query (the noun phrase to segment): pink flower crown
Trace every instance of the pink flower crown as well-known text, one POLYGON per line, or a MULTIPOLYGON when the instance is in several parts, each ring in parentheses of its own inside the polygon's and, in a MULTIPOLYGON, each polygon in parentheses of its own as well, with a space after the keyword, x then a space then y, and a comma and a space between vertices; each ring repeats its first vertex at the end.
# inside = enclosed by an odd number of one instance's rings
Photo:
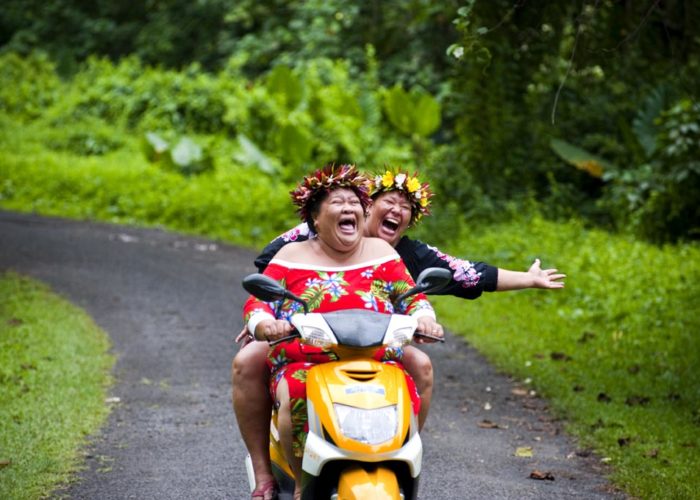
POLYGON ((377 174, 374 178, 372 197, 374 198, 382 193, 394 191, 401 191, 406 197, 412 206, 411 226, 418 222, 425 215, 430 215, 430 198, 434 195, 430 190, 429 183, 421 183, 416 173, 412 175, 402 171, 396 167, 387 169, 383 174, 377 174))
POLYGON ((350 188, 357 194, 363 209, 367 209, 371 202, 370 196, 371 182, 368 178, 358 172, 354 165, 344 164, 337 166, 330 164, 303 178, 294 190, 290 192, 293 203, 299 207, 297 211, 305 222, 309 216, 309 202, 316 198, 322 191, 330 191, 340 188, 350 188))

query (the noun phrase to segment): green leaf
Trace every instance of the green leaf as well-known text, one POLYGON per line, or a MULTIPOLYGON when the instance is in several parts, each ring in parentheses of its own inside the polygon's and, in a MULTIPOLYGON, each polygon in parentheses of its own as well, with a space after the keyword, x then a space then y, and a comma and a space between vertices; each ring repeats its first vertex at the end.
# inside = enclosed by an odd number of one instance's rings
POLYGON ((277 174, 279 169, 277 167, 265 153, 254 143, 243 134, 238 134, 238 141, 240 148, 238 152, 234 156, 236 160, 245 165, 253 165, 257 167, 263 172, 270 175, 277 174))
POLYGON ((420 135, 426 137, 432 134, 439 128, 441 121, 441 114, 440 105, 437 100, 428 94, 417 94, 417 102, 414 109, 415 132, 420 135))
POLYGON ((415 134, 426 137, 433 133, 439 128, 441 121, 441 111, 439 102, 429 94, 419 91, 407 92, 398 85, 387 91, 384 97, 384 106, 388 119, 398 130, 407 135, 411 136, 415 134))
POLYGON ((151 132, 147 132, 144 136, 143 145, 143 150, 148 160, 153 163, 159 161, 164 153, 168 150, 169 145, 168 142, 155 133, 151 132))
POLYGON ((182 137, 180 140, 171 151, 171 157, 174 164, 181 168, 186 167, 194 163, 201 161, 203 157, 203 152, 201 147, 188 137, 182 137))
POLYGON ((398 130, 405 134, 410 135, 412 131, 412 126, 410 114, 410 110, 411 104, 409 95, 404 91, 402 87, 397 85, 387 92, 385 96, 384 104, 388 119, 398 130))
POLYGON ((286 109, 291 110, 297 107, 301 101, 303 96, 303 87, 300 80, 292 71, 289 67, 280 65, 275 67, 269 74, 267 78, 266 85, 268 92, 276 98, 286 109))
POLYGON ((277 131, 274 139, 277 146, 277 153, 283 158, 285 163, 297 166, 304 163, 309 160, 313 146, 312 138, 309 132, 305 129, 292 124, 286 124, 277 131))
POLYGON ((585 171, 594 177, 601 178, 605 169, 616 169, 614 165, 591 153, 575 146, 563 140, 553 138, 550 142, 550 146, 555 153, 563 160, 581 170, 585 171))

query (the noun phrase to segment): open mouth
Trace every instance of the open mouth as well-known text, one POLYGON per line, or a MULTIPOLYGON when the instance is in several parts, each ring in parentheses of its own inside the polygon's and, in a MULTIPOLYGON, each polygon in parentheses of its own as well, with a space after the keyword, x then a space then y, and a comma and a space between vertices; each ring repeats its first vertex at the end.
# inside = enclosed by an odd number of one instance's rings
POLYGON ((342 232, 347 233, 355 233, 357 224, 355 217, 342 217, 339 222, 339 226, 342 232))
POLYGON ((382 222, 382 226, 393 232, 395 232, 399 227, 399 222, 394 219, 390 218, 385 218, 382 222))

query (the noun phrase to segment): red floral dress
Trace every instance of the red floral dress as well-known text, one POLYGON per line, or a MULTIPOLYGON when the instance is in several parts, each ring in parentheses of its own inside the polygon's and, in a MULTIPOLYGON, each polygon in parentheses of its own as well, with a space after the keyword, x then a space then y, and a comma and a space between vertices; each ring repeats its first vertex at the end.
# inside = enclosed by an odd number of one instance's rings
MULTIPOLYGON (((306 264, 299 264, 273 259, 263 273, 278 281, 291 292, 307 301, 310 312, 328 312, 347 309, 365 309, 390 314, 394 312, 391 300, 396 296, 414 286, 412 278, 398 255, 394 254, 373 261, 347 267, 323 267, 306 264)), ((314 364, 335 361, 337 355, 318 347, 301 344, 297 338, 277 345, 270 349, 267 362, 271 370, 270 392, 273 400, 279 405, 276 397, 277 387, 282 378, 286 380, 289 388, 292 412, 293 442, 294 451, 297 456, 302 456, 305 439, 308 431, 306 405, 306 372, 314 364)), ((288 319, 294 314, 303 312, 303 306, 288 299, 281 303, 267 303, 250 296, 244 307, 244 318, 250 328, 263 319, 288 319)), ((405 314, 434 316, 432 308, 424 294, 416 294, 405 301, 405 314)), ((403 354, 403 349, 386 347, 376 351, 375 360, 399 364, 403 354)), ((419 413, 420 400, 412 380, 408 377, 414 412, 419 413)))

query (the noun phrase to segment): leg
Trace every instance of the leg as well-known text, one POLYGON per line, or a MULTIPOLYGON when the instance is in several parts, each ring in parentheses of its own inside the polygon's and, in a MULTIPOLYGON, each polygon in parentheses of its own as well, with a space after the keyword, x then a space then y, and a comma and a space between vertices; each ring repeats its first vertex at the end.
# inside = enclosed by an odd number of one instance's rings
POLYGON ((291 406, 289 388, 286 378, 283 377, 277 385, 276 396, 279 403, 278 418, 277 422, 280 440, 285 456, 295 477, 295 498, 301 495, 302 458, 295 456, 293 448, 293 429, 291 411, 291 406))
POLYGON ((241 349, 234 358, 232 366, 233 406, 241 435, 251 457, 257 488, 274 479, 271 471, 269 449, 269 435, 271 407, 272 403, 268 391, 269 370, 266 364, 266 358, 270 346, 265 342, 252 342, 241 349))
POLYGON ((419 424, 419 431, 423 427, 428 415, 432 395, 433 383, 433 372, 431 360, 427 354, 412 346, 406 346, 404 349, 404 354, 402 362, 406 370, 414 380, 416 387, 421 398, 421 408, 418 416, 419 424))

